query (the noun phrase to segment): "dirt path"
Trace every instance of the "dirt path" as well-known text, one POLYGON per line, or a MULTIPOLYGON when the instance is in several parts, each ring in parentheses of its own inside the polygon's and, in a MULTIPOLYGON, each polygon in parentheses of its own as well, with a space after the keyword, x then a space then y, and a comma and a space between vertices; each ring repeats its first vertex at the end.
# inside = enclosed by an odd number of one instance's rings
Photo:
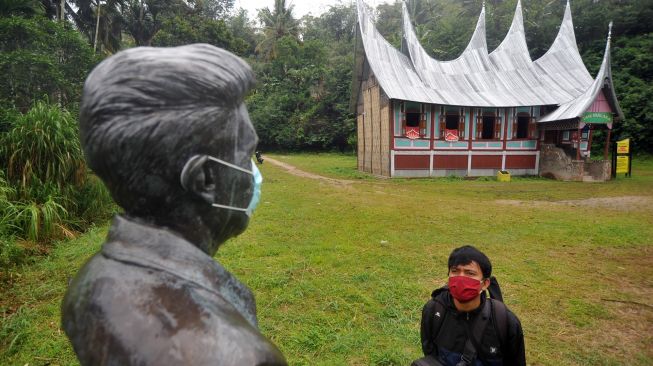
MULTIPOLYGON (((496 200, 497 203, 507 205, 530 207, 565 206, 579 207, 602 208, 610 209, 620 211, 647 210, 653 210, 653 197, 645 196, 620 196, 616 197, 607 197, 593 198, 574 200, 552 201, 533 201, 511 200, 496 200)), ((300 177, 312 179, 325 182, 339 186, 350 186, 351 184, 358 183, 357 181, 338 179, 327 177, 302 170, 294 166, 269 157, 265 157, 265 161, 282 168, 291 174, 300 177)))
POLYGON ((269 157, 265 157, 265 161, 282 168, 289 172, 290 174, 301 177, 306 178, 318 180, 337 185, 350 185, 357 182, 354 181, 338 179, 327 177, 312 173, 301 170, 296 167, 269 157))
POLYGON ((653 198, 648 196, 620 196, 616 197, 607 197, 593 198, 574 200, 552 201, 531 201, 509 200, 498 200, 495 202, 502 204, 518 206, 540 207, 565 205, 575 207, 605 208, 620 211, 647 210, 653 210, 653 198))

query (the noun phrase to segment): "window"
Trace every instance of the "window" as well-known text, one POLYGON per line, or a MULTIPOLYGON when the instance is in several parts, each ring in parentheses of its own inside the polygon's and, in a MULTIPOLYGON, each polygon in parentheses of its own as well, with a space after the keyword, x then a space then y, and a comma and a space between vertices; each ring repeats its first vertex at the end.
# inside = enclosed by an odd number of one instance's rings
POLYGON ((459 122, 460 118, 458 114, 447 114, 446 117, 445 124, 445 128, 451 130, 458 129, 459 127, 459 122))
POLYGON ((481 139, 493 139, 495 134, 495 129, 496 117, 493 115, 483 115, 482 120, 481 139))
POLYGON ((413 102, 404 102, 401 107, 403 112, 402 127, 402 135, 412 139, 425 137, 427 133, 426 118, 426 114, 425 112, 426 106, 422 104, 413 102))
POLYGON ((410 112, 406 112, 406 127, 419 127, 419 123, 421 119, 421 113, 410 112))
POLYGON ((570 131, 563 131, 563 141, 569 141, 570 139, 570 131))
POLYGON ((581 139, 583 140, 587 140, 589 137, 589 127, 588 129, 587 126, 581 131, 581 139))
POLYGON ((460 108, 443 108, 442 113, 440 117, 440 137, 445 139, 448 130, 452 133, 457 134, 457 138, 461 139, 465 139, 465 124, 463 121, 464 110, 460 108))
POLYGON ((482 108, 484 109, 477 109, 475 131, 476 139, 480 140, 501 139, 501 119, 499 116, 499 110, 495 108, 482 108))
POLYGON ((519 113, 517 117, 517 120, 515 136, 518 139, 525 139, 529 137, 529 130, 530 116, 526 113, 519 113))

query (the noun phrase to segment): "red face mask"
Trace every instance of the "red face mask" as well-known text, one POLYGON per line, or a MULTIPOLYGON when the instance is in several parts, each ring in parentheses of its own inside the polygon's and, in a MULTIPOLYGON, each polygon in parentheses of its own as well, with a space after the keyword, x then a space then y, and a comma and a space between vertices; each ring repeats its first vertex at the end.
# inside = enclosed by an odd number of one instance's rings
POLYGON ((451 295, 457 300, 461 302, 467 302, 473 299, 479 295, 482 287, 482 282, 476 279, 464 276, 454 276, 449 278, 448 284, 451 295))

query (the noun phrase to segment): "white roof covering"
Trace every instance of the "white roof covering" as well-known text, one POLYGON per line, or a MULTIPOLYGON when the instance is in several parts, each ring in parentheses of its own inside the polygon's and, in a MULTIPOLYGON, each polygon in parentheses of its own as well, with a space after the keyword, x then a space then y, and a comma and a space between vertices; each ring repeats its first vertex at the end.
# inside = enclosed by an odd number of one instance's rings
MULTIPOLYGON (((613 106, 613 112, 623 119, 623 115, 614 93, 614 88, 612 82, 610 56, 610 31, 606 46, 602 63, 596 78, 588 89, 575 98, 565 103, 563 103, 554 111, 539 119, 538 122, 548 122, 576 118, 582 116, 585 111, 587 111, 597 97, 600 91, 606 86, 609 90, 609 96, 613 106)), ((612 27, 612 23, 610 23, 610 28, 612 27)))
POLYGON ((526 42, 522 14, 521 1, 518 1, 511 27, 502 43, 492 52, 488 53, 485 31, 485 6, 481 11, 475 30, 466 48, 457 59, 449 61, 440 61, 430 57, 420 44, 410 21, 408 12, 404 3, 403 10, 404 38, 409 58, 394 48, 378 33, 362 0, 358 0, 358 13, 362 42, 370 67, 389 98, 448 105, 484 107, 507 107, 545 105, 558 105, 576 100, 593 85, 593 81, 582 61, 577 48, 569 3, 566 7, 564 17, 557 37, 548 51, 536 61, 531 61, 526 42))
POLYGON ((373 72, 387 96, 392 99, 397 99, 430 103, 440 103, 442 100, 434 90, 425 86, 423 82, 415 72, 410 59, 396 49, 382 37, 376 28, 362 1, 358 0, 358 16, 363 46, 367 60, 373 72))

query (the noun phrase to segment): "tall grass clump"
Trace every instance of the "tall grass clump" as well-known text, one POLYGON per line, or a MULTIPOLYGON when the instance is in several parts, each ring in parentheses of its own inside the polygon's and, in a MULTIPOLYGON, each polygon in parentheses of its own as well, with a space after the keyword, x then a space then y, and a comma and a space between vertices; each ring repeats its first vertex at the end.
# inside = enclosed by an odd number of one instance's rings
POLYGON ((0 130, 0 187, 0 236, 6 238, 15 238, 41 244, 46 244, 54 240, 74 236, 75 232, 84 230, 96 220, 107 217, 113 210, 111 199, 103 184, 87 170, 80 144, 77 123, 70 113, 56 105, 43 101, 38 101, 24 114, 20 114, 16 117, 5 119, 5 130, 0 130))
POLYGON ((40 183, 54 183, 60 188, 69 185, 80 185, 85 175, 85 164, 78 136, 78 128, 75 120, 66 110, 39 100, 26 114, 19 116, 7 132, 3 134, 0 149, 0 155, 6 165, 7 178, 11 183, 20 182, 20 192, 25 195, 29 193, 33 186, 40 183))

